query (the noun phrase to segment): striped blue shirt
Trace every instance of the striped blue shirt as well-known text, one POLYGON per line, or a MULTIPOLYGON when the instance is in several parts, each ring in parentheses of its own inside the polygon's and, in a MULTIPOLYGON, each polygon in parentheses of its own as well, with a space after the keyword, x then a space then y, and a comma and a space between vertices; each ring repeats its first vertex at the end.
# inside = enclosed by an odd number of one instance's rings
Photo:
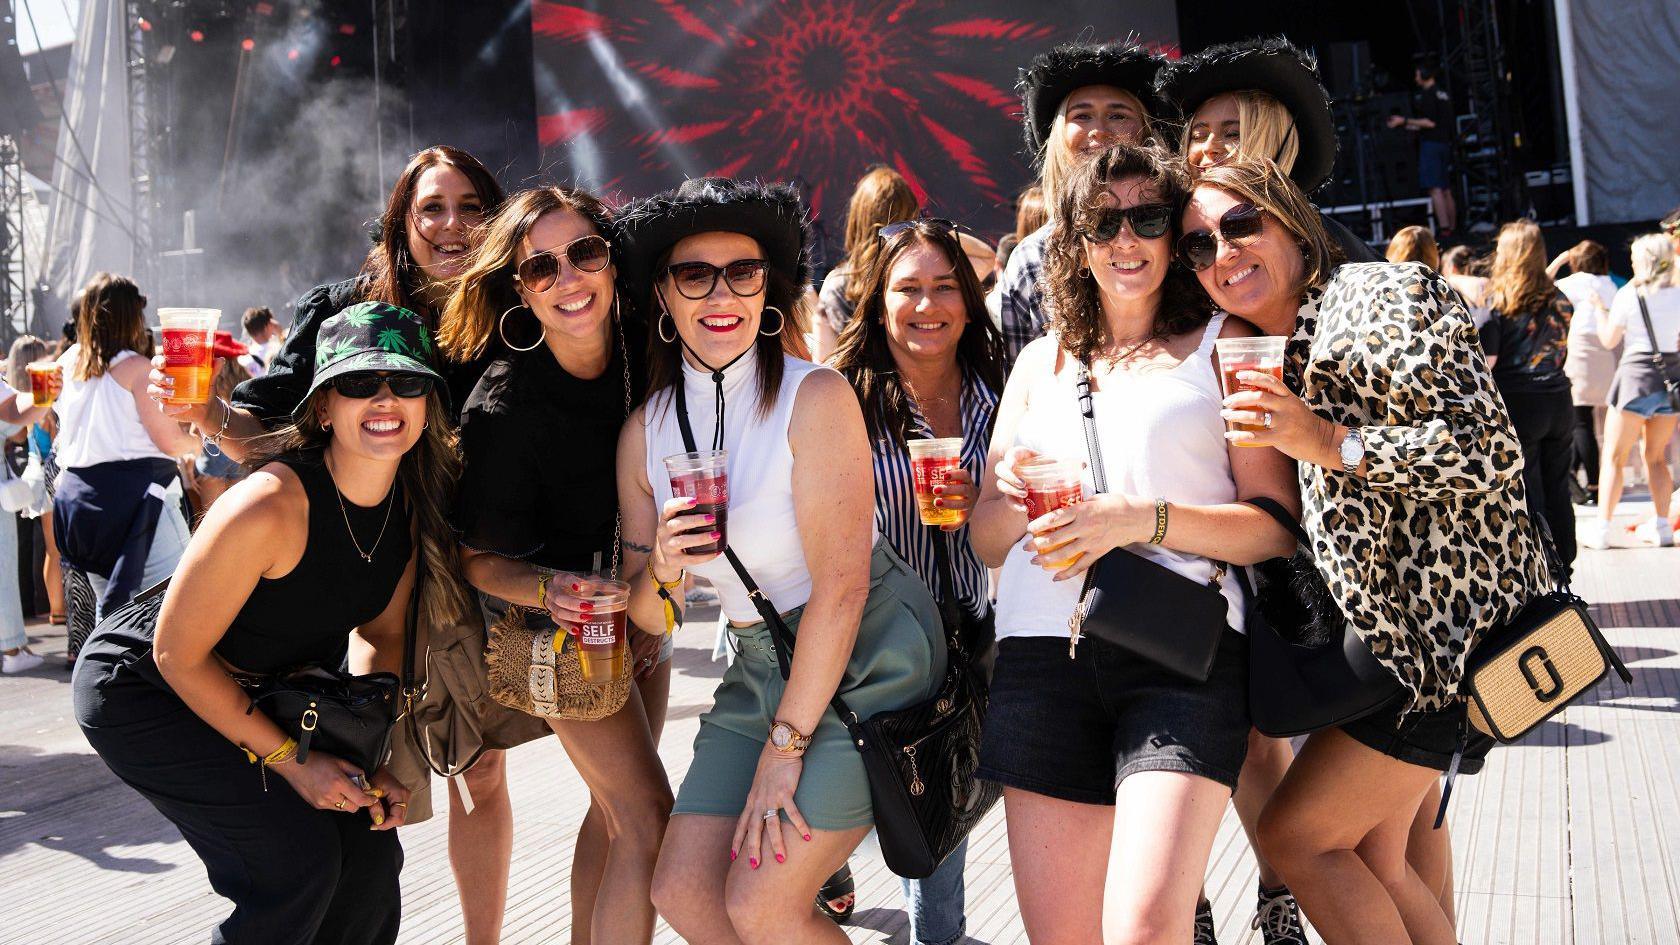
MULTIPOLYGON (((905 444, 883 436, 874 442, 874 466, 876 523, 881 534, 932 590, 936 598, 943 599, 948 590, 943 586, 932 541, 934 529, 921 523, 914 491, 911 461, 905 444)), ((982 479, 998 396, 972 374, 966 374, 960 404, 963 427, 962 465, 973 477, 977 489, 982 479)), ((970 546, 967 524, 949 535, 958 603, 976 617, 982 617, 990 610, 986 569, 970 546)), ((914 420, 910 438, 933 437, 931 427, 912 404, 914 420)))

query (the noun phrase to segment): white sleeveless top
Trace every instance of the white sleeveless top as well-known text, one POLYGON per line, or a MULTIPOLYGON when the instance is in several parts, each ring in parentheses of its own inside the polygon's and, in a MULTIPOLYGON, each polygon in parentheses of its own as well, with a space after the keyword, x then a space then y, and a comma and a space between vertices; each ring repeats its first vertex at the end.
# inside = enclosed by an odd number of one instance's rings
MULTIPOLYGON (((1141 373, 1115 372, 1103 378, 1093 395, 1096 420, 1109 491, 1184 505, 1212 505, 1236 502, 1237 495, 1221 418, 1221 388, 1211 358, 1225 315, 1213 316, 1197 349, 1174 368, 1153 368, 1141 373)), ((997 636, 1068 636, 1068 620, 1080 598, 1081 580, 1051 581, 1052 573, 1030 563, 1032 556, 1016 542, 1009 552, 1000 573, 996 623, 997 636)), ((1082 418, 1077 406, 1076 371, 1069 363, 1060 374, 1037 377, 1029 391, 1028 406, 1017 427, 1015 442, 1052 458, 1089 463, 1082 418)), ((1206 558, 1140 542, 1127 549, 1204 584, 1212 577, 1213 564, 1206 558)), ((1220 585, 1228 603, 1227 618, 1230 627, 1243 632, 1243 599, 1236 579, 1227 572, 1220 585)), ((1095 494, 1094 480, 1088 468, 1083 475, 1086 496, 1095 494)))
POLYGON ((63 371, 63 388, 54 406, 60 420, 60 432, 55 444, 59 467, 66 469, 84 468, 108 462, 171 457, 159 450, 141 423, 131 391, 121 386, 111 375, 111 369, 140 355, 132 350, 120 352, 111 361, 105 374, 88 380, 78 380, 72 375, 81 346, 73 345, 58 359, 63 371))
MULTIPOLYGON (((788 434, 799 386, 813 372, 830 369, 785 355, 783 375, 776 403, 767 415, 760 415, 756 352, 751 352, 726 370, 723 448, 728 452, 727 542, 777 610, 785 612, 809 602, 811 578, 797 526, 792 487, 793 459, 788 434)), ((646 472, 657 510, 673 497, 663 459, 687 451, 676 418, 672 391, 653 392, 646 406, 646 472)), ((682 374, 689 418, 698 450, 712 449, 716 417, 716 392, 710 373, 690 366, 685 359, 682 374)), ((726 558, 722 555, 690 570, 711 582, 718 591, 724 616, 733 622, 752 623, 762 619, 726 558)), ((872 519, 872 545, 876 537, 872 519)))

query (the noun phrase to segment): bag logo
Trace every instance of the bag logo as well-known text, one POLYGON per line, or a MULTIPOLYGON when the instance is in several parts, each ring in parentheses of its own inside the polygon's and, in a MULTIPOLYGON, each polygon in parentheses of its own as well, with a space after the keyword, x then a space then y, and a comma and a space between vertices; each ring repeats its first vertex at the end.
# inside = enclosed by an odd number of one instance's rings
POLYGON ((1525 650, 1518 659, 1518 664, 1524 678, 1540 702, 1548 702, 1556 698, 1564 689, 1564 683, 1545 649, 1537 645, 1525 650), (1536 663, 1546 678, 1543 683, 1535 669, 1536 663))

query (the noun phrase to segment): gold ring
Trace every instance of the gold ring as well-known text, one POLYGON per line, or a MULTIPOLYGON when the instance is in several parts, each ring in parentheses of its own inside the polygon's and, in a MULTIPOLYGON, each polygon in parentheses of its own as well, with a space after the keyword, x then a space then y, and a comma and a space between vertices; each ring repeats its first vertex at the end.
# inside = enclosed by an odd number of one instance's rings
POLYGON ((335 805, 336 809, 343 810, 346 806, 346 802, 341 798, 335 805))
POLYGON ((398 807, 405 808, 409 805, 405 802, 391 802, 390 806, 394 807, 398 807))

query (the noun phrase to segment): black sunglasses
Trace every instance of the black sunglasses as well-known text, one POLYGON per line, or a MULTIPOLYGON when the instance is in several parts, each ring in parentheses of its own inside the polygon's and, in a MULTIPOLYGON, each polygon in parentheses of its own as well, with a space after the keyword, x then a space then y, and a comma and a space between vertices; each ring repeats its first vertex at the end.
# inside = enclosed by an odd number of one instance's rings
POLYGON ((879 231, 880 238, 884 241, 888 241, 920 224, 951 235, 956 238, 961 229, 959 225, 951 220, 940 218, 918 218, 918 219, 898 221, 884 225, 879 231))
POLYGON ((360 400, 374 397, 383 386, 387 386, 396 397, 409 399, 426 396, 433 390, 434 380, 431 376, 422 374, 384 374, 376 372, 354 372, 334 378, 329 382, 343 397, 360 400))
MULTIPOLYGON (((589 235, 572 241, 558 250, 577 270, 587 273, 596 273, 604 269, 610 261, 610 242, 598 235, 589 235)), ((534 254, 519 262, 516 271, 516 278, 527 291, 542 292, 551 287, 557 279, 560 269, 559 258, 554 251, 545 250, 534 254)))
POLYGON ((1142 204, 1127 208, 1104 207, 1097 210, 1083 231, 1085 238, 1093 242, 1108 243, 1118 236, 1124 224, 1129 221, 1134 236, 1140 239, 1158 240, 1170 230, 1174 208, 1168 204, 1142 204))
POLYGON ((1217 257, 1221 241, 1234 246, 1258 237, 1263 230, 1263 211, 1255 205, 1241 202, 1221 215, 1216 232, 1203 229, 1186 232, 1178 241, 1177 251, 1183 261, 1191 270, 1200 272, 1213 265, 1217 257))
POLYGON ((740 259, 720 267, 701 261, 682 262, 669 265, 666 270, 681 295, 690 300, 703 300, 712 293, 721 274, 730 291, 738 297, 755 297, 765 290, 768 261, 764 259, 740 259))

